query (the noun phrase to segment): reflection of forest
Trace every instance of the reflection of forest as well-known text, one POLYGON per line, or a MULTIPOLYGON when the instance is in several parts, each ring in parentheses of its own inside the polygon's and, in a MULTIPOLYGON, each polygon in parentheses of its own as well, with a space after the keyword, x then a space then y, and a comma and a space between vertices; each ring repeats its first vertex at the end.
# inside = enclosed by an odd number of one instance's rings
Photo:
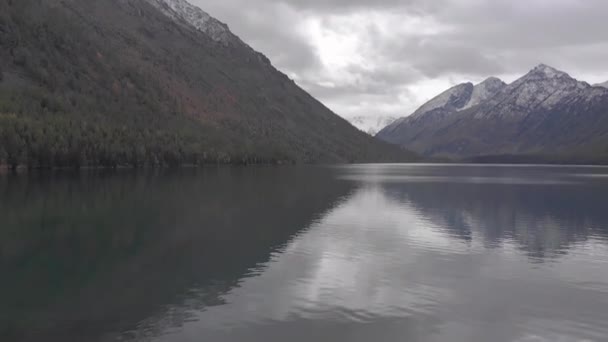
POLYGON ((0 336, 11 341, 34 341, 44 337, 44 341, 95 340, 107 338, 104 334, 132 329, 136 323, 159 312, 168 305, 183 307, 172 317, 186 319, 188 310, 221 303, 220 296, 250 274, 250 270, 269 259, 270 255, 351 191, 351 186, 345 182, 337 182, 323 169, 223 168, 216 169, 140 174, 133 173, 38 176, 0 177, 0 272, 2 279, 0 286, 0 336))
MULTIPOLYGON (((363 285, 390 293, 396 288, 376 286, 387 274, 394 276, 407 272, 407 279, 431 279, 428 270, 441 274, 444 260, 426 252, 424 262, 410 260, 427 247, 450 251, 449 246, 431 243, 450 244, 456 239, 496 249, 506 244, 518 246, 523 253, 536 260, 559 256, 590 239, 608 239, 608 219, 603 196, 608 190, 603 182, 552 185, 440 182, 383 181, 383 176, 364 176, 360 182, 335 180, 333 171, 323 168, 219 168, 141 173, 126 171, 70 174, 0 176, 0 341, 94 341, 138 338, 163 333, 192 319, 192 315, 211 306, 222 304, 226 293, 258 279, 243 280, 260 273, 274 254, 292 241, 296 241, 308 257, 297 257, 298 263, 278 270, 281 278, 287 268, 295 274, 304 274, 321 264, 311 285, 334 279, 338 284, 349 279, 361 289, 363 285), (363 255, 365 262, 358 263, 349 258, 327 258, 328 255, 363 255), (401 257, 418 266, 404 270, 401 257), (308 232, 330 232, 334 235, 300 234, 312 226, 308 232), (369 275, 367 283, 359 281, 361 274, 369 275), (137 336, 115 334, 133 331, 137 336), (317 263, 322 258, 333 262, 317 263)), ((355 291, 341 304, 347 308, 369 298, 355 291)), ((291 303, 293 292, 286 291, 282 303, 291 303)), ((414 295, 403 307, 422 299, 423 295, 414 295)), ((336 297, 345 295, 342 288, 336 288, 336 297)), ((423 176, 430 171, 420 168, 415 170, 423 176)), ((442 285, 456 278, 441 278, 442 285)), ((417 287, 409 287, 408 292, 416 294, 417 287)), ((312 286, 310 293, 322 293, 312 286)))
POLYGON ((393 183, 382 186, 386 195, 395 201, 408 203, 437 226, 447 228, 451 235, 467 240, 479 237, 487 247, 500 246, 505 239, 513 240, 532 257, 542 258, 566 252, 572 244, 585 241, 591 236, 608 237, 608 213, 605 206, 605 191, 587 186, 546 186, 446 183, 393 183))

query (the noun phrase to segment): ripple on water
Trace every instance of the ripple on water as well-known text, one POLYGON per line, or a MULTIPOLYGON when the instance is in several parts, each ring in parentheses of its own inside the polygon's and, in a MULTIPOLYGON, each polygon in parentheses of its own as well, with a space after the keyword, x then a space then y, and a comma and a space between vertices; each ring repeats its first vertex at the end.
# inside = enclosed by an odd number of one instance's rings
POLYGON ((273 253, 270 259, 247 272, 237 286, 222 297, 225 302, 199 313, 198 322, 188 322, 191 336, 209 336, 210 332, 223 330, 218 341, 234 341, 243 336, 280 336, 285 326, 292 340, 304 342, 314 327, 321 341, 364 341, 365 331, 384 341, 512 342, 517 341, 602 341, 608 334, 608 247, 608 213, 602 203, 608 186, 589 177, 568 169, 539 167, 419 166, 375 165, 339 168, 338 180, 356 184, 357 188, 273 253))

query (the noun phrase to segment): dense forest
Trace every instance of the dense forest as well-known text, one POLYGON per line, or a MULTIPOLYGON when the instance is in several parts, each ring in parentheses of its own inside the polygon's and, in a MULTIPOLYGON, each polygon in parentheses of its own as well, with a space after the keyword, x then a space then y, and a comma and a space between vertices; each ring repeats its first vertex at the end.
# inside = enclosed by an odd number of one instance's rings
POLYGON ((608 165, 608 156, 599 149, 597 150, 590 149, 587 153, 573 152, 565 152, 561 154, 531 154, 515 155, 511 154, 499 155, 488 155, 459 159, 460 162, 487 164, 539 164, 584 165, 608 165))
POLYGON ((413 160, 413 154, 377 141, 352 127, 305 92, 286 76, 275 69, 266 58, 245 44, 225 45, 214 41, 194 28, 170 19, 143 0, 0 0, 0 165, 37 167, 134 166, 197 164, 209 163, 296 163, 387 161, 413 160))

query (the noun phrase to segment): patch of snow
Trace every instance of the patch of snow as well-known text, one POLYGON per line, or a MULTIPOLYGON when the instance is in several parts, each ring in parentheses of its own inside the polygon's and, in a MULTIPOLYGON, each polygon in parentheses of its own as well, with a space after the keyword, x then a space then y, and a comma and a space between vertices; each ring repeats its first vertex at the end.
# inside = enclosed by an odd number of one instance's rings
POLYGON ((544 64, 541 64, 537 66, 530 72, 534 73, 538 73, 543 74, 545 77, 550 78, 569 76, 567 73, 560 71, 554 68, 544 64))
POLYGON ((240 41, 229 29, 227 25, 214 18, 204 11, 185 0, 146 0, 168 16, 174 19, 179 19, 183 20, 216 41, 228 44, 240 41))
POLYGON ((543 64, 541 64, 519 79, 507 86, 494 97, 487 102, 484 109, 478 112, 475 117, 479 119, 489 116, 516 117, 528 114, 541 108, 549 111, 561 105, 567 105, 570 101, 579 100, 589 101, 594 95, 589 90, 593 88, 587 83, 579 81, 571 77, 566 73, 543 64))
POLYGON ((549 109, 559 103, 566 97, 590 87, 587 83, 578 81, 570 76, 566 73, 544 65, 540 65, 532 70, 532 71, 512 84, 517 90, 517 98, 515 104, 524 108, 533 108, 539 105, 549 109))
POLYGON ((480 83, 474 86, 472 83, 463 83, 451 88, 432 99, 423 105, 410 116, 398 119, 391 125, 386 128, 389 130, 395 128, 407 120, 415 120, 424 116, 428 113, 432 112, 438 109, 446 109, 447 111, 456 113, 463 110, 471 108, 487 100, 496 94, 506 86, 503 81, 495 77, 491 77, 480 83))
POLYGON ((506 87, 506 83, 499 79, 495 77, 490 77, 484 81, 474 87, 471 97, 466 106, 463 107, 462 110, 468 109, 480 104, 485 101, 497 94, 501 90, 506 87))
POLYGON ((382 130, 384 134, 391 134, 424 117, 430 120, 441 120, 445 117, 464 110, 479 106, 473 117, 480 119, 491 116, 510 117, 522 116, 542 109, 544 113, 549 113, 554 109, 569 105, 574 102, 582 103, 581 101, 590 103, 599 96, 605 96, 608 88, 608 82, 591 86, 587 83, 576 80, 564 72, 544 64, 540 64, 518 80, 508 85, 499 79, 492 77, 473 87, 472 92, 470 83, 461 84, 446 91, 425 104, 409 117, 400 118, 382 130))
POLYGON ((375 136, 379 131, 395 122, 398 118, 394 116, 358 116, 347 120, 352 124, 352 125, 372 136, 375 136))
POLYGON ((432 99, 423 105, 410 116, 400 118, 380 131, 391 132, 397 129, 403 124, 410 121, 417 120, 439 109, 445 109, 445 113, 456 113, 466 109, 471 108, 487 100, 496 94, 507 85, 501 80, 492 76, 474 87, 473 83, 463 83, 451 88, 432 99))
POLYGON ((469 83, 463 83, 451 88, 432 99, 423 105, 410 116, 413 118, 417 118, 422 116, 426 113, 436 109, 449 107, 458 110, 463 108, 467 103, 469 101, 474 88, 473 84, 469 83))

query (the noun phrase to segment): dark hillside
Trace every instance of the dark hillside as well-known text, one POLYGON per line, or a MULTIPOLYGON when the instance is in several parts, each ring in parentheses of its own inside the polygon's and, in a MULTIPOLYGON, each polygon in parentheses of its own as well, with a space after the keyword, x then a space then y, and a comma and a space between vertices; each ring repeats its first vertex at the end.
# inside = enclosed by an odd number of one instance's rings
POLYGON ((267 59, 244 44, 221 44, 185 23, 170 18, 143 0, 0 0, 0 164, 26 164, 33 167, 67 166, 168 165, 213 162, 340 162, 406 160, 409 156, 399 149, 377 142, 356 129, 322 105, 272 66, 267 59))

